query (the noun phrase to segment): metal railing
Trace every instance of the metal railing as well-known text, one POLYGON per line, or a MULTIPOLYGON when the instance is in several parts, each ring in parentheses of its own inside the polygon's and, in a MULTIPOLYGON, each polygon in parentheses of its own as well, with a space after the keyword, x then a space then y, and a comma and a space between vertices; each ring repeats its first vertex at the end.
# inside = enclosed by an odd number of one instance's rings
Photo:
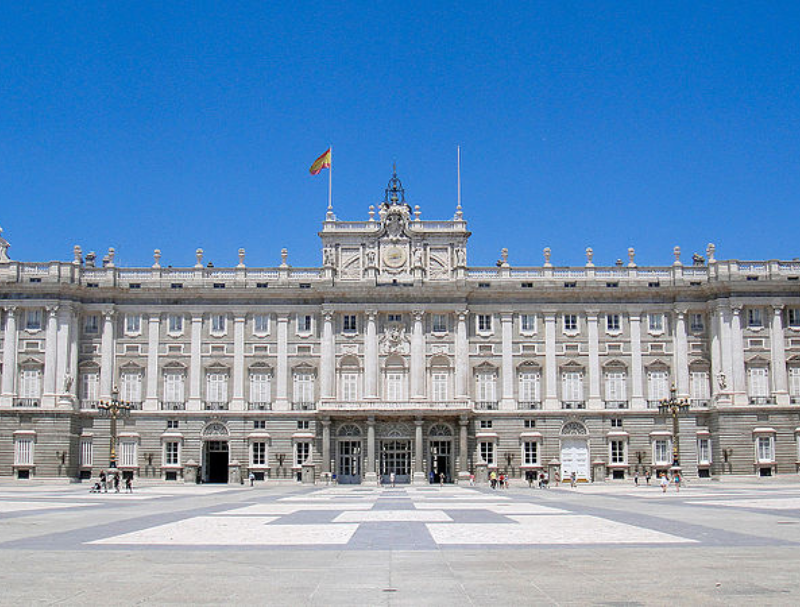
POLYGON ((181 411, 186 409, 186 402, 170 402, 166 401, 161 403, 161 409, 171 411, 181 411))
POLYGON ((229 409, 229 402, 213 402, 205 401, 204 404, 204 410, 220 410, 220 411, 229 409))
POLYGON ((749 396, 749 404, 753 405, 757 405, 774 404, 774 399, 770 396, 749 396))
POLYGON ((98 408, 99 402, 98 400, 90 400, 84 399, 80 401, 80 405, 81 409, 85 409, 94 410, 98 408))
POLYGON ((36 408, 40 407, 40 398, 15 398, 13 401, 13 407, 21 407, 36 408))
POLYGON ((498 401, 475 401, 474 406, 475 410, 498 410, 498 401))
POLYGON ((586 409, 586 401, 562 401, 562 409, 586 409))
POLYGON ((605 409, 628 409, 629 405, 628 401, 621 400, 617 401, 605 401, 605 409))
POLYGON ((316 402, 305 402, 299 401, 301 402, 292 402, 292 410, 303 411, 311 411, 316 410, 316 402))
POLYGON ((710 399, 690 399, 690 406, 693 408, 706 408, 710 406, 710 399))
POLYGON ((247 404, 249 410, 261 410, 266 411, 272 409, 272 404, 269 402, 251 402, 247 404))
POLYGON ((655 400, 648 400, 647 403, 647 408, 650 409, 658 409, 661 403, 662 399, 659 399, 655 400))
POLYGON ((517 406, 517 410, 538 410, 542 408, 542 403, 539 401, 518 401, 517 406))

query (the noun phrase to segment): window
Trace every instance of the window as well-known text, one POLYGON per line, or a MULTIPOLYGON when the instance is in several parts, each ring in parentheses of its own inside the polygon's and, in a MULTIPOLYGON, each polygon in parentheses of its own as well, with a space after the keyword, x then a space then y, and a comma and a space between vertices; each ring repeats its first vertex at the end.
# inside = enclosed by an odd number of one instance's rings
POLYGON ((609 443, 609 460, 611 464, 626 464, 626 441, 622 440, 611 440, 609 443))
POLYGON ((769 371, 767 367, 748 367, 748 394, 751 399, 765 399, 764 401, 769 398, 769 371))
POLYGON ((401 372, 386 372, 386 397, 388 401, 398 402, 403 400, 404 396, 403 383, 404 385, 404 374, 401 372))
POLYGON ((520 314, 520 329, 521 333, 531 334, 535 333, 536 327, 536 316, 532 314, 520 314))
POLYGON ((432 314, 432 329, 433 333, 446 333, 448 329, 447 324, 447 316, 443 314, 432 314))
POLYGON ((309 404, 315 402, 314 395, 314 375, 309 372, 301 371, 294 374, 293 390, 294 402, 302 404, 309 404))
POLYGON ((692 313, 690 317, 690 330, 695 333, 702 333, 704 330, 704 318, 703 314, 692 313))
POLYGON ((141 332, 141 316, 134 314, 127 314, 125 317, 124 333, 127 335, 139 335, 141 332))
POLYGON ((99 401, 99 374, 96 372, 86 372, 81 374, 80 379, 80 398, 83 403, 94 403, 96 405, 99 401))
POLYGON ((79 457, 80 459, 79 466, 86 468, 93 466, 93 439, 84 437, 80 441, 79 457))
POLYGON ((175 419, 169 419, 171 420, 167 420, 167 429, 178 429, 179 427, 179 420, 175 419))
POLYGON ((251 466, 265 466, 267 462, 267 446, 266 442, 251 442, 251 466))
POLYGON ((493 427, 493 421, 491 420, 482 419, 481 421, 480 419, 479 425, 480 429, 492 429, 493 427))
POLYGON ((311 453, 311 443, 304 441, 295 443, 295 466, 299 467, 306 463, 310 459, 311 453))
POLYGON ((136 467, 138 462, 138 443, 134 440, 126 440, 124 439, 120 441, 120 467, 136 467))
POLYGON ((606 402, 627 402, 626 383, 626 373, 623 371, 610 371, 605 373, 606 402))
POLYGON ((787 312, 787 318, 788 326, 792 328, 800 328, 800 308, 789 308, 787 312))
POLYGON ((793 403, 800 402, 800 367, 796 366, 793 366, 788 369, 789 394, 793 403))
POLYGON ((657 465, 668 465, 672 463, 670 455, 670 440, 666 439, 658 439, 653 442, 653 462, 657 465))
POLYGON ((34 310, 28 310, 26 313, 26 322, 25 326, 27 331, 37 331, 41 330, 42 326, 42 312, 39 308, 34 310))
POLYGON ((697 448, 698 464, 703 465, 709 465, 712 463, 711 454, 711 442, 709 438, 698 438, 697 443, 697 448))
POLYGON ((757 308, 749 308, 747 311, 747 323, 748 327, 753 328, 761 328, 763 324, 761 309, 757 308))
POLYGON ((305 314, 297 316, 297 332, 303 334, 307 334, 312 332, 312 321, 313 317, 309 314, 305 314))
POLYGON ((479 441, 480 457, 487 465, 492 466, 495 464, 495 445, 493 441, 479 441))
POLYGON ((578 332, 578 322, 577 315, 573 314, 565 314, 563 317, 563 328, 564 332, 578 332))
POLYGON ((308 420, 299 420, 297 423, 297 429, 300 430, 309 430, 310 426, 310 421, 308 420))
POLYGON ((540 373, 531 371, 525 371, 519 373, 519 389, 518 402, 536 403, 540 402, 540 373))
POLYGON ((606 329, 608 333, 616 333, 620 332, 620 314, 606 314, 606 329))
POLYGON ((121 399, 126 402, 135 403, 142 403, 142 374, 137 371, 132 372, 123 372, 120 377, 121 399))
POLYGON ((479 333, 492 333, 492 316, 487 314, 478 314, 476 318, 477 320, 477 329, 479 333))
POLYGON ((25 399, 39 399, 41 395, 41 369, 37 368, 23 368, 20 373, 20 398, 25 399))
POLYGON ((756 454, 759 463, 769 463, 774 461, 774 436, 770 435, 766 436, 759 436, 756 440, 756 454))
POLYGON ((523 465, 527 465, 530 466, 538 464, 538 442, 534 441, 525 441, 523 444, 523 465))
POLYGON ((610 422, 612 428, 622 428, 623 426, 623 418, 612 418, 611 417, 610 422))
POLYGON ((496 403, 496 376, 494 372, 481 372, 476 375, 476 400, 485 403, 496 403))
POLYGON ((179 465, 179 441, 166 441, 164 444, 164 464, 167 466, 175 466, 179 465))
POLYGON ((357 328, 356 315, 343 315, 343 332, 349 334, 353 334, 357 332, 357 328))
POLYGON ((164 401, 168 403, 185 403, 184 392, 184 375, 180 372, 168 372, 164 374, 164 401))
POLYGON ((358 384, 359 374, 355 372, 346 372, 341 374, 341 397, 343 401, 358 401, 358 384))
POLYGON ((271 375, 265 372, 252 372, 250 375, 250 403, 266 404, 271 402, 271 375))
POLYGON ((168 333, 171 335, 181 335, 183 332, 183 316, 174 314, 168 315, 168 333))
POLYGON ((228 399, 228 377, 226 373, 212 372, 207 374, 206 399, 209 403, 227 403, 228 399))
POLYGON ((402 321, 402 315, 400 314, 388 314, 387 318, 388 322, 392 322, 401 323, 402 321))
POLYGON ((255 335, 259 336, 263 336, 268 334, 269 330, 269 316, 265 314, 256 314, 253 318, 253 330, 255 335))
POLYGON ((84 317, 84 333, 90 335, 99 333, 99 315, 88 315, 84 317))
POLYGON ((32 466, 34 462, 34 438, 26 436, 24 437, 15 437, 14 465, 19 466, 32 466))
POLYGON ((665 370, 654 370, 648 372, 648 398, 651 402, 665 399, 669 397, 669 387, 668 372, 665 370))
POLYGON ((649 313, 648 316, 648 328, 649 332, 654 333, 664 333, 664 313, 649 313))
POLYGON ((536 426, 536 420, 534 419, 525 419, 523 423, 524 427, 524 428, 528 429, 535 428, 536 426))
POLYGON ((694 404, 703 406, 707 405, 710 400, 710 384, 708 371, 697 371, 695 370, 690 372, 690 389, 691 399, 694 404))
POLYGON ((584 401, 583 392, 583 374, 579 371, 562 372, 562 399, 564 402, 575 403, 581 403, 584 401))
POLYGON ((253 423, 253 428, 256 429, 266 429, 266 420, 254 420, 253 423))
POLYGON ((431 387, 432 399, 437 402, 446 401, 448 398, 448 391, 449 373, 442 371, 433 372, 431 376, 431 387))
POLYGON ((213 314, 211 317, 211 333, 219 335, 225 334, 226 330, 226 316, 222 314, 213 314))

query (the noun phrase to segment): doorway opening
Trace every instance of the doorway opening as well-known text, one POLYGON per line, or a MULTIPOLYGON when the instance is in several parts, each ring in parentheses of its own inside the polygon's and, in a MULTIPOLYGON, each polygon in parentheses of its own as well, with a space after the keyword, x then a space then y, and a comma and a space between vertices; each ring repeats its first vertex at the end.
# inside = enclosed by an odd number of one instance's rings
POLYGON ((207 483, 228 483, 228 477, 229 455, 228 441, 207 441, 205 444, 205 450, 204 459, 205 463, 204 470, 204 481, 207 483))
POLYGON ((433 474, 429 474, 429 481, 432 483, 440 483, 440 474, 444 474, 444 482, 449 483, 453 483, 452 472, 452 442, 449 440, 430 440, 430 465, 429 469, 433 474))
POLYGON ((338 483, 343 484, 360 484, 361 480, 361 440, 340 440, 338 443, 338 456, 337 479, 338 483))
POLYGON ((381 480, 384 484, 391 483, 391 476, 394 472, 396 484, 406 484, 410 483, 411 468, 411 440, 385 440, 381 442, 380 455, 380 460, 381 480))

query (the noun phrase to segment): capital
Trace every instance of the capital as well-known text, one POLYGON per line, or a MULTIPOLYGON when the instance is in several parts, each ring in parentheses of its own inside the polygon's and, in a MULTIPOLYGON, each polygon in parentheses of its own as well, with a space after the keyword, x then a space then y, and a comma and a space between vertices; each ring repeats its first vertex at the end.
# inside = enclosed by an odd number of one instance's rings
POLYGON ((781 314, 784 308, 784 304, 774 303, 772 306, 774 314, 777 316, 781 314))

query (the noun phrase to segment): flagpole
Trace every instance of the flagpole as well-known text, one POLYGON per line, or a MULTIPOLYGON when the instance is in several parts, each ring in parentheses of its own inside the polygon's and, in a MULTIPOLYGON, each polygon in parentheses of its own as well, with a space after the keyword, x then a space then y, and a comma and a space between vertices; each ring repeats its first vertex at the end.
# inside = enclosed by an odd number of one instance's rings
POLYGON ((462 216, 462 207, 461 203, 462 199, 461 194, 461 151, 460 144, 457 148, 457 211, 456 215, 459 220, 462 216))
POLYGON ((330 159, 331 159, 329 171, 329 178, 328 201, 328 212, 332 214, 332 165, 333 167, 332 158, 332 146, 330 146, 330 159))

